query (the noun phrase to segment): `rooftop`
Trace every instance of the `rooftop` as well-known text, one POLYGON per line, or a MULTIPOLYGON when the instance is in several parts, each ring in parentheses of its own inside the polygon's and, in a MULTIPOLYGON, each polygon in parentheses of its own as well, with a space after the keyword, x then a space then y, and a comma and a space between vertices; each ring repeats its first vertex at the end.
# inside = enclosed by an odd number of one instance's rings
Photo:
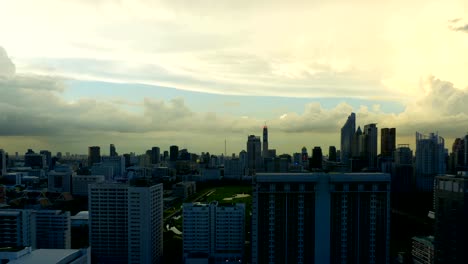
POLYGON ((19 258, 19 259, 8 262, 11 264, 27 264, 48 263, 52 264, 54 263, 58 263, 62 264, 69 263, 74 260, 82 256, 81 251, 76 249, 39 249, 31 252, 31 253, 19 258))

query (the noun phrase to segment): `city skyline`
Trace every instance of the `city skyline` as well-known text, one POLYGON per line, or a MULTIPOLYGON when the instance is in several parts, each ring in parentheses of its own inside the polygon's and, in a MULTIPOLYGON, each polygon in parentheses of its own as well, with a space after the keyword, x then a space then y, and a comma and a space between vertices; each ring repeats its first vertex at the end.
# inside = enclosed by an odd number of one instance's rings
POLYGON ((196 4, 184 1, 91 1, 45 1, 40 4, 24 1, 5 3, 0 11, 0 107, 0 144, 5 151, 22 153, 29 148, 85 154, 88 146, 115 144, 121 153, 132 152, 141 153, 155 145, 165 149, 174 144, 195 152, 223 153, 226 138, 228 153, 238 153, 244 148, 246 135, 260 135, 265 121, 270 130, 268 147, 287 153, 297 152, 304 146, 311 150, 315 145, 327 150, 329 145, 340 146, 340 129, 351 111, 357 114, 357 127, 376 122, 378 128, 395 127, 398 131, 396 144, 409 144, 415 149, 414 132, 436 132, 450 142, 467 132, 468 112, 465 103, 468 99, 467 31, 468 17, 462 0, 441 3, 437 1, 395 2, 376 5, 366 0, 351 4, 338 1, 331 3, 298 2, 293 5, 275 1, 261 2, 214 3, 207 1, 196 4))

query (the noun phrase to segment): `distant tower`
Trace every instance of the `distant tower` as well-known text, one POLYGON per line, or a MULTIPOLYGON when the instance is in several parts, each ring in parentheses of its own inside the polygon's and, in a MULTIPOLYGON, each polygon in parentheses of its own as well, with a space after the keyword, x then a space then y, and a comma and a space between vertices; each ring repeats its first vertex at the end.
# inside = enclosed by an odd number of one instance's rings
POLYGON ((151 163, 154 164, 158 164, 160 161, 160 148, 158 147, 152 147, 151 154, 151 163))
POLYGON ((381 131, 381 151, 382 157, 391 158, 393 152, 396 148, 396 129, 394 128, 382 128, 381 131))
POLYGON ((336 162, 337 158, 337 154, 336 147, 334 146, 329 146, 329 155, 328 160, 331 161, 336 162))
POLYGON ((266 125, 263 128, 263 154, 262 152, 263 158, 267 158, 269 157, 268 148, 268 129, 266 125))
POLYGON ((170 146, 170 161, 176 161, 178 158, 179 153, 179 149, 178 146, 172 145, 174 146, 170 146))
POLYGON ((322 169, 322 151, 320 147, 317 146, 313 149, 312 153, 312 157, 311 162, 308 166, 312 169, 322 169))
POLYGON ((249 137, 248 135, 247 148, 247 166, 249 170, 249 175, 253 175, 257 172, 261 171, 263 161, 261 157, 261 144, 260 137, 258 137, 254 135, 250 135, 249 137))
POLYGON ((2 149, 0 149, 0 175, 5 175, 7 171, 6 154, 4 150, 2 149))
POLYGON ((363 147, 364 154, 364 158, 367 160, 369 169, 370 168, 377 168, 377 145, 378 131, 376 125, 377 124, 369 124, 364 126, 363 139, 364 149, 363 147))
POLYGON ((88 150, 88 166, 90 167, 96 163, 102 162, 101 161, 100 146, 90 146, 88 150))
POLYGON ((355 133, 355 124, 356 120, 355 113, 351 113, 348 117, 348 118, 341 130, 341 162, 346 163, 344 164, 349 164, 349 160, 351 157, 351 152, 353 137, 355 133))
POLYGON ((113 157, 117 156, 118 155, 116 151, 115 145, 114 144, 110 144, 110 156, 113 157))
POLYGON ((432 133, 427 136, 416 131, 416 160, 415 164, 416 184, 417 191, 431 192, 433 191, 434 183, 434 177, 439 174, 445 174, 446 170, 445 159, 444 138, 437 135, 439 134, 432 133))

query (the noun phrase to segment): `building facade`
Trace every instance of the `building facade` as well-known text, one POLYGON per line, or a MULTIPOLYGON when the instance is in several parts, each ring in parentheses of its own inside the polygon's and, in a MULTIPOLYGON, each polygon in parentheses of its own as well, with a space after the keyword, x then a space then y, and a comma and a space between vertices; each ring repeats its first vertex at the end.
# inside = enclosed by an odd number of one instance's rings
POLYGON ((394 128, 382 128, 381 131, 381 153, 382 157, 391 158, 395 149, 396 149, 396 129, 394 128))
POLYGON ((71 249, 71 223, 70 212, 68 211, 63 212, 59 210, 37 210, 36 213, 36 226, 37 248, 46 249, 71 249))
POLYGON ((249 171, 249 175, 252 175, 262 170, 263 161, 262 157, 262 153, 260 137, 254 136, 255 135, 250 135, 249 137, 248 135, 247 148, 247 166, 249 171))
POLYGON ((434 133, 432 133, 426 136, 418 132, 416 132, 415 178, 416 190, 426 192, 433 192, 434 186, 434 177, 439 174, 445 174, 446 169, 445 160, 444 138, 441 137, 434 133))
POLYGON ((355 113, 351 113, 348 117, 347 121, 341 129, 341 150, 340 148, 341 154, 340 159, 342 163, 349 164, 349 160, 351 157, 351 151, 353 139, 353 137, 355 133, 355 128, 356 118, 355 113))

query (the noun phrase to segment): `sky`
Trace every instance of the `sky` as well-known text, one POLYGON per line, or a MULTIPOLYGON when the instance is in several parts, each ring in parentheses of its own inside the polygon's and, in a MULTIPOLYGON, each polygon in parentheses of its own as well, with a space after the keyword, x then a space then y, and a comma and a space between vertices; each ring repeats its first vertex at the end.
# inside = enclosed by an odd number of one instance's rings
POLYGON ((86 154, 88 146, 98 145, 106 155, 110 143, 115 144, 119 153, 133 152, 142 153, 153 146, 160 146, 163 150, 174 144, 193 152, 223 153, 225 139, 228 155, 245 149, 248 134, 261 135, 263 124, 269 127, 269 145, 280 153, 299 152, 304 145, 310 150, 319 145, 327 155, 330 144, 339 147, 341 129, 351 111, 357 114, 357 126, 375 122, 379 128, 397 127, 397 144, 415 145, 415 132, 429 133, 436 132, 446 139, 446 147, 450 148, 454 139, 468 133, 468 5, 466 0, 371 1, 367 0, 346 1, 212 0, 84 0, 52 1, 0 0, 0 147, 11 153, 24 153, 28 148, 86 154))

